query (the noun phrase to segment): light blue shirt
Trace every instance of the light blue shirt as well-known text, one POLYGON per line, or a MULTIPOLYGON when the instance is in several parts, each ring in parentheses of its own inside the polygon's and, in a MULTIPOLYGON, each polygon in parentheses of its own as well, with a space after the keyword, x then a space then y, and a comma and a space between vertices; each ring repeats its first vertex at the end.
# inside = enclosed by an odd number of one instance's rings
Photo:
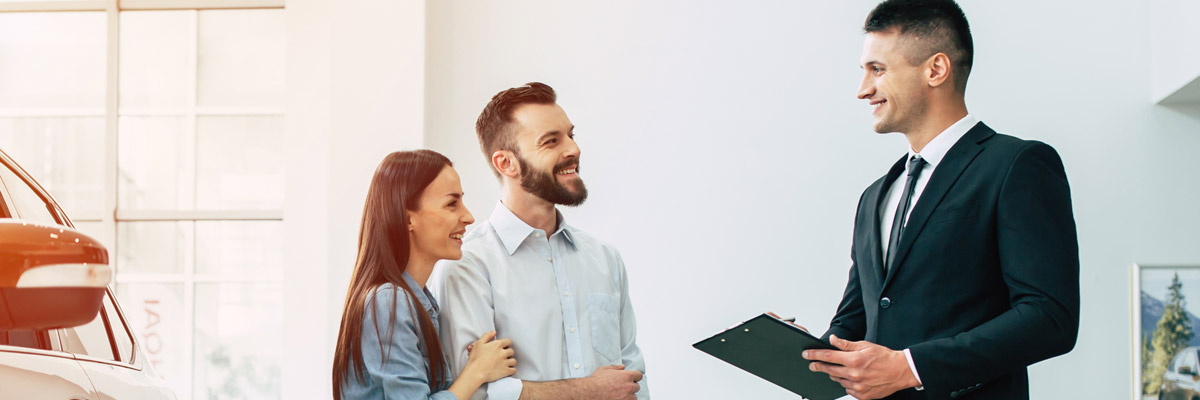
MULTIPOLYGON (((361 342, 361 348, 365 368, 363 381, 358 380, 353 373, 345 380, 342 389, 343 399, 403 399, 458 400, 454 394, 445 390, 430 394, 428 368, 429 361, 425 354, 426 349, 421 344, 421 333, 419 323, 407 294, 390 283, 384 283, 376 289, 364 308, 361 342), (394 323, 389 326, 388 320, 394 309, 394 323)), ((439 308, 432 296, 405 271, 403 278, 431 319, 435 331, 439 328, 439 308)), ((444 389, 449 387, 448 382, 440 387, 444 389)))
MULTIPOLYGON (((562 215, 558 213, 559 229, 550 235, 523 222, 502 203, 498 203, 489 219, 465 235, 462 260, 439 262, 428 285, 441 304, 441 337, 453 371, 460 371, 467 361, 466 347, 488 331, 497 330, 497 337, 512 339, 517 362, 516 375, 486 385, 486 390, 477 391, 473 399, 517 400, 522 389, 522 381, 545 381, 587 377, 599 366, 624 364, 628 370, 646 371, 642 354, 636 343, 636 322, 629 294, 625 266, 616 249, 565 223, 562 215)), ((645 377, 640 383, 639 399, 650 399, 645 377)))

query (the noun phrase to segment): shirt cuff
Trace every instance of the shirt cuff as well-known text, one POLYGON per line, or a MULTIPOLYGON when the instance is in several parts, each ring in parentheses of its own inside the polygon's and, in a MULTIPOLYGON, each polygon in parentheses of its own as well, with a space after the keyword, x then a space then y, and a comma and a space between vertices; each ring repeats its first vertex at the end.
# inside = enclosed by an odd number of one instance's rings
POLYGON ((921 383, 921 379, 917 370, 911 354, 910 349, 906 349, 903 351, 911 371, 918 382, 918 386, 915 388, 918 392, 924 390, 923 384, 921 383))
POLYGON ((510 377, 506 377, 487 384, 487 391, 488 399, 495 400, 518 400, 523 387, 522 381, 518 379, 510 377))

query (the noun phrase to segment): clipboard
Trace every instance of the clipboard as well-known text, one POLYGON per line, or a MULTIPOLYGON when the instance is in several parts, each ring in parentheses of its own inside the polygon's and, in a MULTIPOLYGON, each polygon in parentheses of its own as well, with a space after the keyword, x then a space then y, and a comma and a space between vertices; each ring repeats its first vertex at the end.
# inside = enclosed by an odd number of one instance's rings
POLYGON ((809 349, 837 349, 831 345, 792 325, 767 314, 763 314, 694 344, 693 347, 805 398, 811 400, 831 400, 846 396, 846 390, 825 373, 811 371, 808 366, 811 362, 800 357, 803 351, 809 349))

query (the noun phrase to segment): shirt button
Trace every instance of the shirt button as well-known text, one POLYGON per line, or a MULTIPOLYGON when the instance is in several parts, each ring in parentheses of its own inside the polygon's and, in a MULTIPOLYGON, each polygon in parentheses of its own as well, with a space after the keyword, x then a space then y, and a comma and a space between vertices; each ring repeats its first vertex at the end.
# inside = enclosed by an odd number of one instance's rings
POLYGON ((889 308, 892 303, 892 302, 889 297, 885 297, 880 300, 880 307, 885 308, 889 308))
POLYGON ((578 369, 582 366, 578 363, 576 363, 572 366, 576 369, 578 369))
POLYGON ((547 257, 547 261, 550 262, 552 262, 552 257, 547 257))
POLYGON ((569 328, 569 332, 573 333, 577 330, 573 327, 571 328, 569 328))
POLYGON ((569 291, 563 291, 563 295, 564 297, 569 296, 569 291))
POLYGON ((534 233, 535 237, 539 237, 538 238, 542 237, 542 232, 539 231, 534 233))

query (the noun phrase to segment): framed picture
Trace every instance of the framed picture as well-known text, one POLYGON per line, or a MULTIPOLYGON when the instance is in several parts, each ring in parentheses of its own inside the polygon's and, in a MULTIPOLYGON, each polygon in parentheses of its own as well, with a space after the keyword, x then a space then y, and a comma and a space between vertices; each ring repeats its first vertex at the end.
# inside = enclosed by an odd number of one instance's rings
POLYGON ((1133 264, 1132 269, 1132 325, 1133 398, 1141 400, 1168 400, 1179 399, 1188 400, 1200 398, 1200 329, 1196 329, 1200 319, 1200 265, 1186 266, 1154 266, 1133 264))

